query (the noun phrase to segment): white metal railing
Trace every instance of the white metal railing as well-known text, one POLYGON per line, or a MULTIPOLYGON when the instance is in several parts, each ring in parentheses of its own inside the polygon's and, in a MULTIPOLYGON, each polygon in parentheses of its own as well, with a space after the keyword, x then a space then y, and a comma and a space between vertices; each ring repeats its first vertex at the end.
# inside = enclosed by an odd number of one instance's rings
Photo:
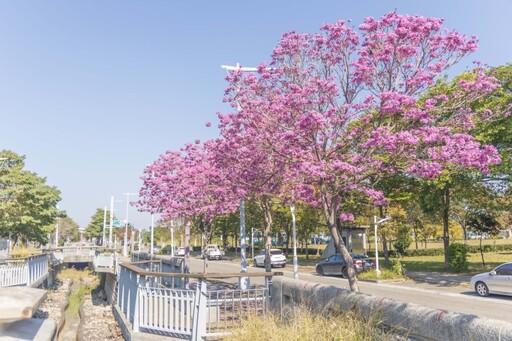
POLYGON ((168 332, 173 334, 192 335, 192 316, 195 294, 194 290, 159 288, 151 288, 139 287, 138 291, 137 320, 134 324, 134 327, 139 329, 148 329, 154 331, 168 332))
POLYGON ((40 255, 38 255, 16 260, 6 260, 4 264, 0 265, 0 287, 17 286, 38 286, 43 280, 47 278, 49 274, 48 257, 45 253, 40 255))
POLYGON ((13 261, 0 265, 0 287, 16 286, 21 285, 26 285, 27 281, 28 270, 28 265, 23 261, 13 261))
MULTIPOLYGON (((209 337, 218 337, 229 333, 232 328, 240 326, 242 319, 251 315, 266 316, 269 300, 269 291, 267 287, 244 290, 228 288, 219 284, 207 286, 208 278, 240 277, 240 274, 228 274, 224 277, 220 274, 192 274, 155 272, 150 269, 161 262, 153 261, 122 264, 118 277, 118 285, 117 304, 127 320, 131 322, 135 332, 145 332, 183 337, 193 340, 202 340, 209 337), (161 278, 177 277, 187 288, 173 288, 165 287, 161 278), (188 278, 196 278, 197 282, 190 284, 191 288, 195 285, 195 289, 188 289, 188 283, 188 278)), ((260 276, 265 276, 265 273, 250 273, 251 277, 260 276)), ((266 274, 267 278, 282 273, 266 274)))
POLYGON ((48 261, 48 256, 45 254, 40 254, 42 255, 32 256, 27 259, 28 268, 28 272, 27 285, 30 286, 35 284, 48 277, 49 272, 48 261))
POLYGON ((203 333, 203 337, 222 335, 230 331, 228 329, 239 327, 243 318, 251 316, 258 316, 265 317, 268 310, 268 292, 266 288, 255 288, 244 290, 234 289, 207 291, 202 294, 206 295, 206 329, 203 333))

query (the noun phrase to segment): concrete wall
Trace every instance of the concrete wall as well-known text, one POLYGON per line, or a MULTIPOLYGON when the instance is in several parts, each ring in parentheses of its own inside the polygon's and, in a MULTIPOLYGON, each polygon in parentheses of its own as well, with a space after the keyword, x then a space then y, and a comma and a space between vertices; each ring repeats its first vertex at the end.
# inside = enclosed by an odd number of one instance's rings
POLYGON ((285 315, 293 312, 294 307, 302 305, 308 308, 313 312, 326 315, 332 312, 346 311, 354 311, 366 318, 376 317, 382 320, 385 325, 401 330, 411 337, 427 340, 457 340, 461 341, 512 340, 512 324, 465 314, 453 313, 445 311, 355 292, 344 289, 281 277, 274 277, 271 292, 272 297, 270 307, 272 311, 285 315))

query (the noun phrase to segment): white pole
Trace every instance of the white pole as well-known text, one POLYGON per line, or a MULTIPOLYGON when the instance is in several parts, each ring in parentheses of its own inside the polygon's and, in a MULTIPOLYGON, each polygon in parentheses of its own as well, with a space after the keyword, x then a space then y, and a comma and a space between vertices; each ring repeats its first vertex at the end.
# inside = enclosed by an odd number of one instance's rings
POLYGON ((127 257, 128 255, 127 243, 128 235, 128 223, 129 203, 129 196, 133 194, 134 193, 125 193, 126 197, 126 215, 125 230, 124 239, 123 252, 123 256, 127 257))
POLYGON ((104 248, 105 244, 106 230, 106 222, 107 206, 104 207, 104 212, 103 229, 102 240, 101 244, 104 248))
MULTIPOLYGON (((240 235, 241 257, 241 273, 247 273, 246 263, 246 246, 247 246, 245 238, 245 208, 244 201, 243 197, 240 201, 240 235)), ((243 290, 250 288, 250 282, 249 277, 240 277, 239 287, 243 290)))
POLYGON ((252 245, 251 252, 251 258, 254 259, 254 230, 252 226, 251 228, 251 247, 252 245))
POLYGON ((111 248, 112 248, 112 236, 113 220, 114 212, 113 214, 114 204, 114 196, 111 196, 110 212, 109 231, 109 238, 108 247, 111 248))
POLYGON ((292 227, 293 247, 293 259, 294 275, 294 279, 298 280, 299 279, 298 272, 298 267, 297 250, 296 229, 295 207, 294 203, 293 192, 292 194, 292 205, 290 206, 292 218, 292 227))
POLYGON ((150 255, 153 256, 154 242, 154 216, 155 215, 151 214, 151 229, 150 246, 150 255))
POLYGON ((378 247, 377 228, 377 216, 374 215, 374 230, 375 248, 376 267, 376 272, 377 276, 380 276, 379 262, 378 247))
POLYGON ((138 251, 140 254, 141 250, 141 229, 139 229, 138 232, 138 251))
POLYGON ((172 221, 171 223, 171 257, 174 257, 174 228, 172 225, 172 221))
POLYGON ((60 246, 59 245, 59 226, 57 222, 56 226, 55 241, 56 247, 60 246))

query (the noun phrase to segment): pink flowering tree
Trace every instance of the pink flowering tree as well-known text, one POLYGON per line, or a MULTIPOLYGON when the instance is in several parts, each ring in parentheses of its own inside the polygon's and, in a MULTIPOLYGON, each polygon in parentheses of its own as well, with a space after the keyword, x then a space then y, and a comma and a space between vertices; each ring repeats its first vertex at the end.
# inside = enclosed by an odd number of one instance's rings
POLYGON ((207 233, 211 229, 216 216, 231 213, 237 209, 236 199, 232 196, 227 183, 229 177, 216 167, 213 158, 212 150, 214 150, 215 140, 206 141, 203 145, 195 144, 186 144, 179 152, 169 151, 162 155, 144 170, 143 185, 140 191, 139 209, 154 213, 161 213, 163 219, 174 219, 183 218, 188 222, 199 219, 205 230, 201 233, 207 233))
POLYGON ((215 162, 217 169, 224 169, 224 173, 229 174, 229 181, 227 188, 234 195, 240 199, 247 199, 255 202, 263 213, 266 257, 264 262, 266 273, 271 271, 270 253, 273 216, 273 209, 277 200, 287 197, 282 193, 286 190, 284 173, 286 165, 281 158, 273 156, 265 147, 265 136, 258 130, 246 123, 244 116, 238 113, 230 115, 219 114, 220 122, 219 126, 222 138, 217 140, 215 152, 211 154, 216 155, 215 162))
POLYGON ((275 49, 270 64, 262 64, 257 75, 234 72, 227 78, 230 83, 226 93, 226 100, 241 110, 235 113, 221 116, 223 135, 230 142, 230 135, 237 135, 232 148, 246 148, 248 152, 278 164, 282 172, 277 180, 281 181, 279 192, 292 189, 301 200, 321 206, 337 249, 348 266, 348 274, 351 290, 359 290, 352 260, 336 226, 336 219, 353 220, 352 212, 340 212, 339 207, 347 193, 357 191, 367 196, 377 205, 385 204, 383 193, 374 187, 384 174, 403 172, 409 175, 433 179, 441 175, 444 169, 452 166, 486 172, 489 166, 500 161, 496 151, 492 146, 482 146, 469 135, 454 128, 464 125, 471 126, 475 116, 469 103, 491 92, 497 86, 494 79, 477 69, 474 77, 460 83, 460 91, 424 99, 422 96, 441 74, 465 56, 476 50, 476 39, 466 37, 456 32, 443 29, 441 19, 397 14, 392 12, 379 19, 367 18, 357 31, 345 21, 323 25, 321 32, 313 34, 285 33, 275 49), (442 119, 443 112, 448 109, 453 113, 450 119, 442 119))

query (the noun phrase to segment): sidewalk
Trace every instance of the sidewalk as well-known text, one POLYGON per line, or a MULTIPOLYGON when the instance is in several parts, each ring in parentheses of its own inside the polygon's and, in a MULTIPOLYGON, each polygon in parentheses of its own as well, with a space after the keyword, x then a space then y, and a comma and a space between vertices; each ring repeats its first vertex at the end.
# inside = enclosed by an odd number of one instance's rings
POLYGON ((430 284, 435 284, 441 286, 468 286, 470 282, 472 276, 456 274, 452 274, 436 272, 407 271, 406 270, 405 275, 410 279, 417 282, 422 282, 430 284))

